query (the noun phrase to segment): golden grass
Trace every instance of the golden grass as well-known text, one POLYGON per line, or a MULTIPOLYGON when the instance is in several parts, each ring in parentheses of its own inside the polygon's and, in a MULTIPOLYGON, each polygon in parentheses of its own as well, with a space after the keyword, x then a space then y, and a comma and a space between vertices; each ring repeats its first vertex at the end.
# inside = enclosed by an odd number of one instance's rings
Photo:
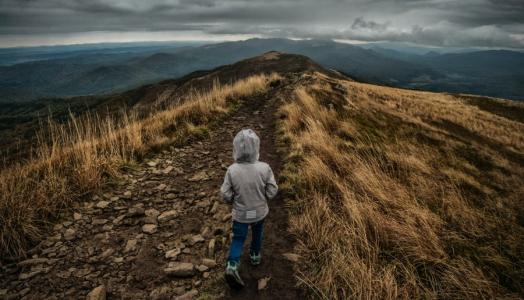
POLYGON ((122 165, 133 161, 150 149, 181 141, 198 132, 210 122, 224 116, 231 108, 231 103, 265 90, 270 82, 276 79, 278 74, 253 76, 232 84, 224 85, 215 84, 210 91, 194 93, 182 103, 157 112, 141 119, 134 117, 133 113, 125 114, 119 118, 100 118, 89 114, 78 119, 73 117, 66 125, 51 124, 46 134, 41 134, 36 156, 28 161, 1 171, 0 177, 0 252, 2 256, 6 255, 15 256, 23 255, 30 243, 39 239, 49 218, 55 216, 72 202, 77 200, 83 195, 101 186, 107 179, 118 174, 119 169, 122 165))
POLYGON ((299 241, 298 250, 304 258, 299 277, 321 299, 368 299, 473 298, 516 297, 524 295, 524 238, 522 201, 524 170, 520 162, 524 149, 522 124, 470 106, 449 95, 402 90, 344 81, 334 81, 316 73, 290 95, 279 110, 280 140, 287 154, 282 187, 292 201, 292 229, 299 241), (342 87, 346 93, 338 92, 342 87))
POLYGON ((380 86, 351 82, 346 85, 351 91, 353 95, 360 95, 374 100, 377 104, 388 107, 394 112, 400 114, 404 117, 425 122, 432 121, 443 122, 447 121, 463 127, 478 135, 485 136, 510 148, 523 152, 524 150, 524 124, 481 110, 477 107, 458 101, 457 97, 448 94, 425 92, 416 92, 407 90, 390 88, 380 86))

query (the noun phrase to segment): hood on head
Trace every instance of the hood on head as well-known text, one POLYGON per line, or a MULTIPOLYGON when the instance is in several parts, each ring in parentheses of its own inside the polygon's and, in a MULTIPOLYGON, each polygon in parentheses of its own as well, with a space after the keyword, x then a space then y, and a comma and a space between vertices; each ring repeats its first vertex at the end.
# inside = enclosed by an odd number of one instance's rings
POLYGON ((256 133, 250 129, 244 129, 238 132, 233 141, 233 157, 236 162, 247 162, 252 163, 258 161, 259 158, 260 140, 256 133))

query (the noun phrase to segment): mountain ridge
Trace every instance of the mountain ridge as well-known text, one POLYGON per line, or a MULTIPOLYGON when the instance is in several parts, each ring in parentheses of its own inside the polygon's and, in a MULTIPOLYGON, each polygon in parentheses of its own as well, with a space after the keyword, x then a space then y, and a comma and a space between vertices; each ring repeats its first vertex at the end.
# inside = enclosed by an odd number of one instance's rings
MULTIPOLYGON (((61 97, 118 92, 141 85, 182 76, 196 70, 209 69, 261 54, 271 50, 305 55, 310 57, 327 68, 334 69, 366 82, 391 85, 400 87, 469 93, 520 99, 522 94, 518 70, 511 65, 505 67, 506 73, 514 75, 505 77, 490 76, 490 68, 500 60, 498 55, 492 55, 488 59, 476 60, 480 72, 467 69, 458 78, 452 70, 440 67, 450 64, 445 53, 425 58, 417 55, 406 53, 394 54, 362 48, 358 46, 323 40, 252 39, 244 41, 227 42, 195 47, 182 47, 167 51, 160 49, 150 54, 145 53, 138 55, 109 53, 110 57, 97 59, 92 54, 59 60, 51 60, 20 64, 10 67, 0 67, 0 92, 3 96, 0 101, 4 103, 10 101, 29 101, 44 97, 61 97), (129 67, 129 73, 138 73, 134 76, 124 77, 116 73, 113 79, 102 71, 95 71, 99 66, 119 65, 129 67), (97 76, 106 78, 115 84, 95 84, 92 78, 97 76), (439 56, 444 63, 431 61, 439 56), (75 82, 85 82, 85 86, 80 86, 75 82)), ((517 62, 524 61, 524 54, 515 52, 517 62)), ((452 62, 451 66, 461 66, 461 60, 452 62)), ((463 58, 470 59, 469 53, 463 54, 463 58)), ((101 51, 99 56, 104 57, 101 51)))
POLYGON ((17 104, 0 106, 0 132, 4 137, 0 146, 3 153, 21 159, 29 155, 31 144, 26 144, 32 140, 27 138, 33 136, 41 121, 50 117, 61 122, 70 118, 70 114, 77 116, 87 112, 95 113, 103 116, 117 114, 123 110, 133 110, 136 114, 143 116, 160 107, 176 104, 177 99, 186 97, 192 89, 203 90, 210 90, 217 81, 222 84, 231 83, 243 78, 260 73, 270 73, 276 71, 284 73, 310 71, 318 71, 335 77, 340 75, 322 67, 307 57, 301 55, 272 52, 268 52, 269 55, 273 54, 278 55, 278 60, 266 59, 264 55, 254 58, 250 58, 209 70, 196 71, 176 79, 167 79, 156 83, 148 84, 122 92, 96 96, 81 96, 64 99, 51 99, 34 104, 17 104), (19 139, 21 135, 25 139, 19 139))

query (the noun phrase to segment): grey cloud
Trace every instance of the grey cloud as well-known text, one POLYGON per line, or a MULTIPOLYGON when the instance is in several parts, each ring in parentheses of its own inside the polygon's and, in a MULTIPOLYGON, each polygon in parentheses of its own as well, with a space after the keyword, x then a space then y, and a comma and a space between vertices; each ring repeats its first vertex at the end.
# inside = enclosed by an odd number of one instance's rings
POLYGON ((216 5, 216 1, 212 0, 179 0, 179 4, 189 6, 193 5, 207 7, 213 7, 216 5))
POLYGON ((136 30, 155 31, 196 30, 216 35, 225 34, 253 34, 265 36, 308 38, 335 38, 368 41, 403 41, 441 46, 487 46, 524 48, 524 1, 519 0, 320 0, 151 0, 147 1, 139 0, 0 0, 0 35, 18 35, 68 33, 96 31, 132 31, 136 30))
POLYGON ((351 26, 352 29, 360 29, 364 28, 374 30, 382 31, 386 29, 390 23, 390 22, 383 23, 379 23, 372 21, 366 21, 363 17, 360 17, 356 18, 351 26))

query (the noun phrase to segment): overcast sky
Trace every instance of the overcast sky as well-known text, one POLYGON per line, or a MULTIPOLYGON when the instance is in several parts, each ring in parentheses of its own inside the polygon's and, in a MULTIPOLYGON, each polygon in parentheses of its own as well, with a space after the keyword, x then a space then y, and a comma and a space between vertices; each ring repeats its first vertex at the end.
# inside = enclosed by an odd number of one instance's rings
POLYGON ((524 0, 289 0, 283 1, 269 0, 51 0, 0 0, 0 46, 5 47, 50 44, 63 44, 105 42, 187 40, 232 40, 253 37, 328 38, 361 42, 374 41, 401 41, 436 46, 466 46, 524 48, 524 0))

